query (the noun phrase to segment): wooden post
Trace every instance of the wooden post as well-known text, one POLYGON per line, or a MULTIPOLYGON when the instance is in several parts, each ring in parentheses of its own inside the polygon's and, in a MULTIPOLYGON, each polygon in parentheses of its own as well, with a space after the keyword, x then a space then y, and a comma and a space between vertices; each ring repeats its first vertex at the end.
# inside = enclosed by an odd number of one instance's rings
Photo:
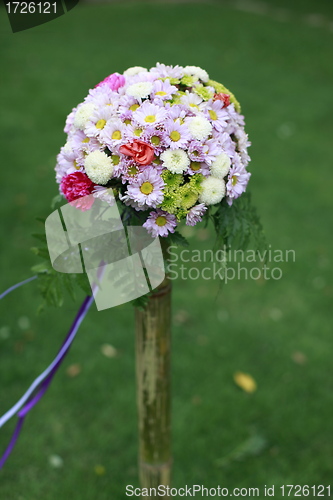
MULTIPOLYGON (((171 472, 171 391, 170 356, 171 348, 171 283, 167 276, 162 284, 153 292, 145 310, 136 309, 136 360, 137 398, 139 433, 139 474, 141 488, 156 488, 160 485, 170 486, 171 472)), ((168 498, 170 497, 154 496, 143 498, 168 498)))

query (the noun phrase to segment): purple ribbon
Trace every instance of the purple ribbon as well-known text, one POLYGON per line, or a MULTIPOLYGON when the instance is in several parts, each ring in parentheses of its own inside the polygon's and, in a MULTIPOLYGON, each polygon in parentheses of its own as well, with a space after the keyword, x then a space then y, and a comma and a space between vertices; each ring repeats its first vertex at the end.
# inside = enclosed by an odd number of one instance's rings
MULTIPOLYGON (((31 384, 29 388, 19 401, 4 415, 0 419, 0 428, 13 416, 17 413, 18 419, 17 424, 9 444, 5 452, 0 460, 0 469, 2 468, 12 451, 18 438, 26 416, 30 411, 38 402, 46 392, 53 378, 66 355, 74 339, 79 327, 93 302, 93 296, 87 296, 83 302, 61 347, 56 357, 44 372, 31 384)), ((9 293, 19 287, 35 279, 36 275, 11 287, 0 295, 0 300, 9 293)))

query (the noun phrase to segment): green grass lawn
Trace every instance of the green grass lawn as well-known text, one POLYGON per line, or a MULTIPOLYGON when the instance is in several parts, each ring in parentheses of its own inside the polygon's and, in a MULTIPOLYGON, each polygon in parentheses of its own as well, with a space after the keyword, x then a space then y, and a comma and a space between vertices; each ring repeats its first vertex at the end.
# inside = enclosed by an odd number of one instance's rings
MULTIPOLYGON (((50 214, 50 200, 57 192, 53 169, 56 155, 65 139, 63 128, 66 115, 86 94, 88 89, 110 73, 135 65, 150 67, 158 62, 200 65, 214 78, 232 89, 242 104, 251 141, 252 175, 250 187, 272 249, 295 249, 297 261, 282 263, 282 280, 236 280, 219 289, 218 281, 174 281, 173 374, 173 424, 174 486, 201 484, 208 486, 249 487, 290 484, 327 485, 333 477, 332 426, 333 395, 332 374, 332 176, 333 35, 327 19, 333 20, 333 10, 330 2, 295 2, 290 8, 291 17, 283 21, 273 16, 233 8, 228 4, 166 4, 80 5, 68 14, 48 24, 12 35, 4 10, 0 10, 1 97, 0 132, 1 154, 1 291, 32 274, 29 267, 39 262, 29 250, 35 243, 30 234, 41 230, 34 217, 50 214), (257 391, 249 395, 236 386, 232 377, 237 370, 251 374, 257 382, 257 391), (316 28, 304 21, 304 15, 322 11, 326 21, 316 28), (243 446, 241 457, 236 461, 234 449, 243 446), (255 453, 255 440, 266 444, 255 453)), ((138 485, 136 465, 137 445, 135 390, 133 312, 130 304, 98 313, 93 305, 69 354, 47 395, 28 417, 16 448, 0 475, 0 500, 105 500, 125 498, 125 484, 138 485), (113 344, 119 355, 110 359, 101 354, 101 344, 113 344), (62 458, 64 467, 54 468, 49 462, 53 454, 62 458), (69 366, 80 364, 80 373, 73 378, 67 374, 69 366)), ((35 281, 0 302, 0 415, 6 411, 53 358, 79 306, 71 301, 60 310, 52 309, 37 317, 35 313, 40 301, 35 281)), ((190 235, 191 248, 211 249, 215 238, 211 229, 196 228, 190 235)), ((11 422, 0 431, 0 454, 6 447, 15 423, 11 422)), ((289 8, 287 2, 274 1, 269 5, 289 8)))

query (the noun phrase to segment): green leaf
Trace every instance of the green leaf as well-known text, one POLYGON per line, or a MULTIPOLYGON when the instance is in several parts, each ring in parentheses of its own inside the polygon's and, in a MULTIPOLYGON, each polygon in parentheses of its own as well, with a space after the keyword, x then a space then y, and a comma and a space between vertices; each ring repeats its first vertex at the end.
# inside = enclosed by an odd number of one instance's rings
POLYGON ((152 292, 150 292, 146 294, 131 301, 131 304, 141 310, 145 310, 148 304, 150 296, 151 296, 152 292))
POLYGON ((42 263, 34 265, 31 269, 34 273, 42 273, 47 272, 52 268, 50 264, 51 263, 46 262, 42 262, 42 263))
POLYGON ((31 235, 33 236, 32 237, 44 243, 46 243, 46 234, 44 233, 35 233, 31 235))
POLYGON ((59 192, 52 200, 51 205, 51 209, 54 210, 56 209, 59 204, 65 201, 64 197, 59 192))
POLYGON ((92 293, 91 287, 87 276, 85 273, 80 273, 82 274, 77 274, 73 275, 75 278, 77 284, 87 295, 91 295, 92 293))
POLYGON ((166 239, 167 239, 168 246, 169 245, 174 245, 182 247, 187 247, 190 245, 189 244, 186 238, 177 231, 173 232, 175 233, 170 233, 166 239))
POLYGON ((230 207, 224 199, 212 217, 214 223, 217 235, 217 247, 225 246, 228 248, 239 249, 245 250, 251 242, 257 251, 264 251, 267 247, 266 240, 260 220, 255 207, 252 205, 250 193, 245 193, 233 203, 230 207))

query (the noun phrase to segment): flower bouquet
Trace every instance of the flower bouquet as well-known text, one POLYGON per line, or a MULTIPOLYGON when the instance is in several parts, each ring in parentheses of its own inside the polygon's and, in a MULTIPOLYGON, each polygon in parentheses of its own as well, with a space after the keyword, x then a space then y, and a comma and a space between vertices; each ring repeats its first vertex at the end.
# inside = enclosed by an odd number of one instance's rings
POLYGON ((246 170, 250 159, 247 150, 250 144, 244 129, 244 118, 240 113, 240 105, 232 93, 220 83, 210 80, 206 71, 196 66, 168 66, 158 64, 149 70, 141 67, 128 68, 123 75, 114 73, 99 83, 69 115, 66 122, 67 141, 57 157, 56 176, 61 195, 82 210, 88 210, 96 197, 112 203, 115 195, 122 212, 126 212, 132 223, 142 224, 153 237, 167 237, 183 219, 187 225, 194 226, 206 216, 208 207, 220 204, 223 198, 229 206, 245 191, 251 174, 246 170), (81 203, 80 198, 92 193, 88 203, 81 203))

